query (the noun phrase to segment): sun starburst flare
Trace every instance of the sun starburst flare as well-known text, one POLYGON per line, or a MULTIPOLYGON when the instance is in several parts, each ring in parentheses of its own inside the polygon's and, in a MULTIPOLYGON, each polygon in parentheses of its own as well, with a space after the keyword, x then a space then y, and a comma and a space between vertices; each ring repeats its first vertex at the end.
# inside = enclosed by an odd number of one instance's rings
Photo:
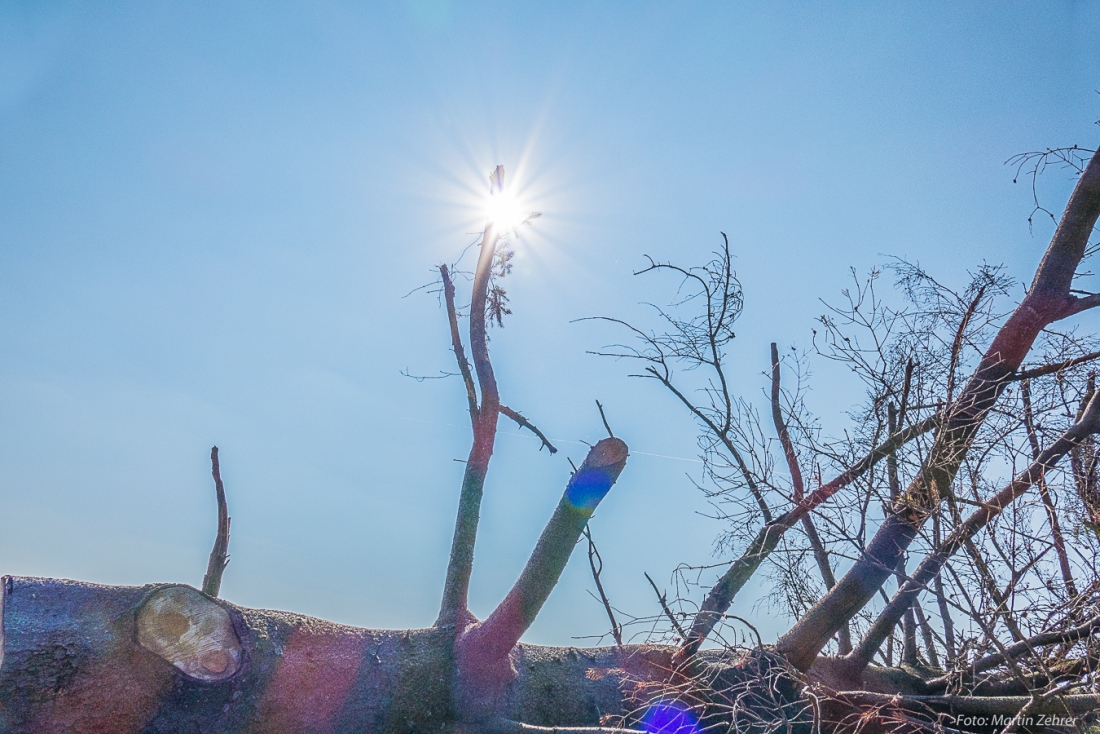
POLYGON ((499 235, 503 236, 513 232, 522 226, 541 216, 541 212, 531 211, 505 184, 504 168, 499 164, 490 176, 490 190, 485 204, 486 214, 486 223, 491 226, 499 235))

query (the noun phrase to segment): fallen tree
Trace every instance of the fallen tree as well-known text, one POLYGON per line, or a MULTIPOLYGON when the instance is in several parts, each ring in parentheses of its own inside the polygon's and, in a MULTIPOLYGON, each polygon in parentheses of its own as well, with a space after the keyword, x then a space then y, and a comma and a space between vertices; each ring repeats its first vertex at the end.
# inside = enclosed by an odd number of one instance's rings
MULTIPOLYGON (((451 266, 439 267, 441 292, 473 430, 438 621, 429 630, 362 630, 284 612, 245 609, 218 598, 231 529, 215 448, 212 457, 219 509, 218 535, 201 591, 178 583, 113 588, 70 581, 7 576, 0 597, 0 730, 13 733, 246 732, 628 732, 883 730, 968 730, 1080 726, 1100 703, 1095 681, 1100 585, 1096 572, 1074 580, 1051 483, 1055 465, 1069 454, 1068 481, 1093 522, 1100 522, 1095 435, 1100 429, 1100 395, 1078 375, 1098 353, 1062 353, 1062 359, 1028 370, 1023 362, 1046 329, 1100 303, 1100 295, 1080 293, 1072 287, 1100 211, 1100 154, 1089 157, 1025 298, 1003 320, 990 311, 983 325, 993 334, 960 391, 954 391, 965 348, 985 332, 973 325, 999 280, 987 271, 951 322, 955 333, 938 367, 880 347, 881 368, 865 369, 874 388, 865 431, 838 449, 820 444, 792 400, 784 408, 778 351, 771 354, 772 419, 789 479, 781 486, 753 437, 762 435, 726 380, 723 359, 741 303, 727 242, 712 264, 698 269, 651 261, 650 271, 676 272, 697 293, 702 313, 687 321, 666 315, 672 331, 660 335, 630 326, 639 343, 605 353, 642 359, 645 370, 699 421, 711 478, 743 506, 741 553, 713 583, 691 616, 659 599, 676 636, 668 640, 590 648, 533 646, 519 642, 549 596, 591 516, 625 468, 630 450, 610 429, 576 469, 512 591, 484 621, 466 608, 481 501, 501 414, 535 433, 550 451, 556 450, 543 433, 500 397, 488 349, 486 325, 508 313, 501 280, 509 271, 508 228, 486 225, 472 282, 467 359, 451 266), (791 583, 782 591, 798 619, 774 645, 704 645, 730 619, 729 606, 751 576, 764 567, 798 581, 808 557, 825 588, 819 595, 791 583), (1036 539, 1033 524, 1012 531, 1036 545, 1013 566, 1006 589, 977 544, 1001 515, 1034 488, 1045 498, 1051 537, 1036 539), (1048 587, 1061 614, 1047 616, 1040 632, 1027 635, 1010 602, 1048 555, 1058 556, 1062 578, 1048 587), (1028 432, 1031 458, 998 492, 968 500, 958 486, 964 477, 978 493, 985 459, 1019 430, 1028 432), (681 361, 713 372, 701 402, 679 386, 673 365, 681 361), (953 633, 952 609, 985 631, 979 643, 953 633), (1023 414, 996 407, 1014 384, 1028 391, 1023 414), (918 600, 922 593, 936 598, 943 634, 936 633, 918 600), (1075 410, 1060 425, 1048 403, 1058 396, 1075 410), (928 551, 911 575, 906 570, 906 552, 918 546, 928 551), (831 462, 841 467, 833 480, 821 481, 821 469, 831 462), (881 521, 869 508, 884 496, 881 521), (900 625, 898 665, 891 648, 900 625), (951 565, 964 549, 968 565, 951 565)), ((869 365, 846 337, 834 342, 833 355, 869 365)), ((502 167, 490 179, 495 197, 505 192, 502 167)))

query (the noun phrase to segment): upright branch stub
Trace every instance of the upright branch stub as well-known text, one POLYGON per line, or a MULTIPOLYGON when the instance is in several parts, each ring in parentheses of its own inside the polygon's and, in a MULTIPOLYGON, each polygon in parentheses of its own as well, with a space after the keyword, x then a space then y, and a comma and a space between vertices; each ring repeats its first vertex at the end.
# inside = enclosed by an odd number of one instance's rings
MULTIPOLYGON (((494 447, 497 424, 500 412, 500 398, 487 346, 486 302, 491 272, 499 236, 490 220, 486 225, 482 236, 480 253, 473 281, 469 325, 469 333, 472 361, 481 395, 480 407, 476 403, 468 372, 464 373, 473 425, 473 442, 466 464, 440 612, 437 624, 443 626, 458 626, 467 615, 468 591, 485 477, 494 447)), ((498 165, 491 177, 491 194, 498 195, 503 191, 504 169, 498 165)), ((452 313, 453 287, 448 292, 445 275, 444 292, 449 297, 448 316, 452 313)), ((452 328, 452 340, 457 332, 457 328, 452 328)))
POLYGON ((228 549, 231 518, 228 515, 226 497, 224 487, 220 473, 218 446, 212 446, 211 453, 212 475, 214 479, 218 509, 218 526, 216 538, 209 558, 208 567, 203 580, 202 591, 209 596, 214 597, 218 596, 223 573, 228 563, 228 549))
POLYGON ((534 620, 556 584, 590 517, 614 484, 624 467, 629 453, 627 444, 619 438, 604 438, 590 449, 587 457, 570 479, 562 498, 545 528, 521 575, 507 596, 485 621, 471 627, 458 642, 459 662, 465 674, 472 675, 507 663, 508 654, 534 620))

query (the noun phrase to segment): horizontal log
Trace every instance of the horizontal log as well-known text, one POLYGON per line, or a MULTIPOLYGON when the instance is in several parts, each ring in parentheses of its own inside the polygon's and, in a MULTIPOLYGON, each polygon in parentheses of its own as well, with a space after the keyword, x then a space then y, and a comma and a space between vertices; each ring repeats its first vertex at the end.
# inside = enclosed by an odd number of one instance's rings
MULTIPOLYGON (((103 586, 66 580, 5 576, 0 597, 0 731, 12 734, 140 734, 177 733, 325 734, 441 731, 462 714, 454 709, 452 635, 445 630, 372 630, 340 625, 296 614, 239 607, 182 585, 156 584, 139 587, 103 586)), ((644 678, 666 671, 673 649, 632 646, 601 648, 561 648, 519 644, 513 653, 518 676, 508 693, 504 718, 542 726, 597 726, 601 714, 623 713, 622 671, 644 678)))

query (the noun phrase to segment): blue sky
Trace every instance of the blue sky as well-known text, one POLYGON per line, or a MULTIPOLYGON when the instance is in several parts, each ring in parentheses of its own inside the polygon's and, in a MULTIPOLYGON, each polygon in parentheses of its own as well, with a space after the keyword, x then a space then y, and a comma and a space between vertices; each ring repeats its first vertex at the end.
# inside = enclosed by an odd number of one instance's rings
MULTIPOLYGON (((408 292, 432 279, 432 266, 455 258, 481 223, 479 197, 492 167, 501 162, 532 207, 544 213, 521 242, 509 288, 515 313, 491 343, 504 398, 562 444, 552 459, 512 426, 503 425, 486 492, 471 601, 475 614, 487 614, 516 577, 568 479, 567 453, 577 462, 603 430, 592 401, 599 398, 635 454, 593 521, 613 602, 637 615, 657 612, 643 571, 663 582, 678 563, 710 563, 718 526, 686 475, 698 475, 694 426, 657 386, 625 378, 630 366, 585 355, 616 336, 578 317, 602 314, 638 319, 669 290, 630 275, 649 255, 700 264, 728 232, 747 299, 732 355, 738 392, 758 400, 770 341, 805 348, 822 298, 835 298, 850 266, 864 269, 894 254, 916 259, 947 283, 963 283, 966 270, 988 259, 1027 281, 1051 232, 1047 222, 1029 232, 1030 192, 1002 163, 1015 153, 1056 145, 1097 145, 1100 98, 1100 3, 698 3, 460 3, 422 0, 390 3, 0 3, 0 565, 0 571, 127 584, 201 581, 215 526, 208 447, 220 445, 234 529, 222 596, 243 605, 289 609, 362 626, 428 626, 437 610, 469 432, 461 386, 453 380, 414 382, 400 372, 431 374, 451 368, 444 315, 433 295, 408 292)), ((527 639, 559 643, 607 629, 579 552, 527 639)), ((843 429, 843 407, 859 398, 857 386, 822 367, 811 402, 828 427, 843 429)), ((774 632, 784 623, 757 602, 758 588, 733 609, 774 632)), ((1057 170, 1043 179, 1044 195, 1059 210, 1072 182, 1057 170)))

